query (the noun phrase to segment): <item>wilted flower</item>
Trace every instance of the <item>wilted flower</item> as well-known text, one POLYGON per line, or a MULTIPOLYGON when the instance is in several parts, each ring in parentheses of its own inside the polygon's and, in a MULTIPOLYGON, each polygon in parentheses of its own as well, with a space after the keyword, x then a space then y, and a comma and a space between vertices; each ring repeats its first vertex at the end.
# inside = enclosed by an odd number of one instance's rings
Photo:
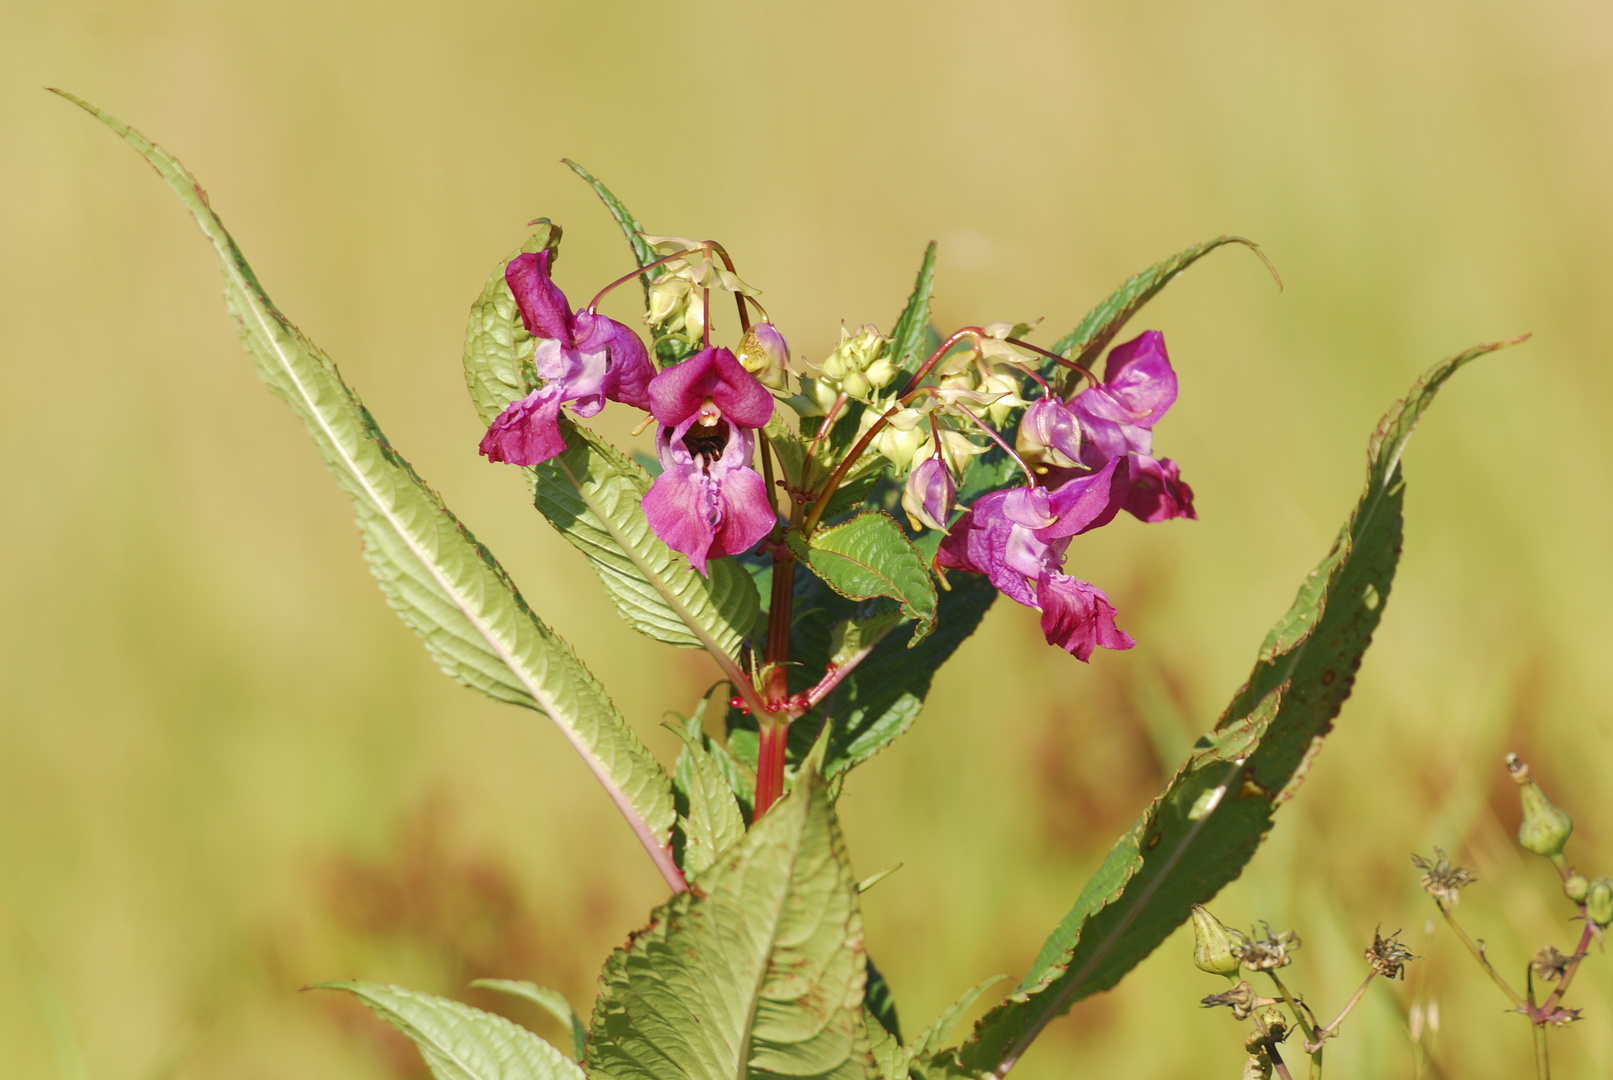
POLYGON ((1274 934, 1268 924, 1261 924, 1265 927, 1263 936, 1252 930, 1250 939, 1239 945, 1234 946, 1234 951, 1246 966, 1255 971, 1268 971, 1278 969, 1291 963, 1290 950, 1298 949, 1303 942, 1292 930, 1274 934))
POLYGON ((1225 1006, 1230 1007, 1235 1018, 1241 1021, 1247 1019, 1255 1008, 1263 1008, 1276 1004, 1276 1000, 1258 995, 1250 983, 1245 980, 1240 982, 1229 991, 1204 997, 1201 1001, 1201 1005, 1206 1008, 1225 1006))
POLYGON ((491 424, 480 445, 480 452, 491 460, 526 466, 539 464, 566 449, 557 423, 561 406, 568 403, 581 418, 596 415, 608 399, 648 409, 647 387, 654 373, 642 342, 630 329, 608 318, 584 309, 573 314, 564 294, 550 279, 551 248, 541 252, 520 254, 507 266, 505 276, 528 332, 537 338, 533 360, 537 375, 545 381, 541 387, 507 407, 491 424))
POLYGON ((1415 854, 1411 858, 1414 865, 1425 871, 1420 883, 1422 888, 1444 908, 1454 908, 1460 900, 1460 890, 1477 880, 1475 875, 1465 866, 1452 866, 1444 851, 1436 846, 1435 851, 1436 860, 1432 863, 1415 854))
POLYGON ((1548 982, 1555 982, 1563 977, 1569 964, 1573 958, 1561 953, 1555 946, 1547 946, 1538 951, 1530 966, 1536 977, 1548 982))
POLYGON ((1020 421, 1016 438, 1016 450, 1027 465, 1040 474, 1045 474, 1050 468, 1069 469, 1079 467, 1081 446, 1080 427, 1074 412, 1055 396, 1047 396, 1030 403, 1020 421))
POLYGON ((1040 487, 996 491, 981 497, 953 527, 939 549, 936 562, 942 567, 986 574, 997 588, 1019 603, 1042 611, 1041 627, 1047 640, 1086 662, 1096 648, 1129 649, 1136 643, 1115 625, 1115 611, 1102 589, 1061 573, 1065 552, 1071 537, 1108 523, 1120 509, 1126 477, 1124 460, 1116 458, 1097 473, 1069 480, 1053 491, 1040 487))
POLYGON ((1177 379, 1169 361, 1161 332, 1149 331, 1109 351, 1102 384, 1083 390, 1070 404, 1084 437, 1080 460, 1089 468, 1099 468, 1117 455, 1131 457, 1131 488, 1124 508, 1147 523, 1179 517, 1196 518, 1191 487, 1180 481, 1178 465, 1168 459, 1156 459, 1151 456, 1152 429, 1174 402, 1178 394, 1177 379))
POLYGON ((1565 1026, 1582 1018, 1583 1010, 1566 1008, 1558 1006, 1543 1017, 1544 1021, 1557 1026, 1565 1026))
POLYGON ((1406 963, 1422 958, 1414 955, 1398 941, 1399 930, 1392 934, 1387 938, 1383 938, 1375 928, 1373 944, 1363 953, 1365 958, 1374 972, 1386 978, 1403 978, 1403 970, 1406 963))
POLYGON ((656 446, 663 470, 642 500, 651 529, 670 547, 686 555, 691 567, 706 575, 708 559, 742 552, 757 543, 776 523, 776 514, 762 477, 750 465, 753 449, 751 430, 765 425, 773 412, 774 398, 725 348, 707 348, 658 374, 649 385, 650 408, 660 425, 656 446))

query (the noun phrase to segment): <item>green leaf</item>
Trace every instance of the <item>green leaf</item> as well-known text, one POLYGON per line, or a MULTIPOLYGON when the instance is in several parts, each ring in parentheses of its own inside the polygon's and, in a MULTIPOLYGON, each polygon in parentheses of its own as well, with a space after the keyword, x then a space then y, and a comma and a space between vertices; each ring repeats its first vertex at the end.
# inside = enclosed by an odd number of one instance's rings
MULTIPOLYGON (((864 1003, 866 1013, 873 1016, 877 1022, 877 1026, 900 1042, 901 1032, 895 1002, 887 981, 870 959, 866 963, 867 979, 864 1003)), ((859 894, 865 889, 865 884, 860 882, 856 890, 859 894)))
POLYGON ((931 303, 934 283, 937 245, 932 240, 927 246, 910 298, 897 320, 891 333, 888 353, 900 371, 909 376, 916 370, 929 351, 926 347, 931 303))
POLYGON ((909 1057, 896 1035, 882 1026, 880 1019, 872 1010, 864 1008, 864 1023, 870 1037, 873 1057, 878 1076, 883 1080, 908 1080, 909 1057))
POLYGON ((1281 279, 1257 244, 1242 237, 1224 235, 1185 250, 1128 279, 1107 299, 1089 312, 1076 329, 1053 345, 1051 351, 1072 359, 1079 365, 1090 369, 1108 345, 1138 311, 1161 291, 1171 280, 1205 255, 1227 244, 1244 245, 1260 257, 1281 287, 1281 279))
POLYGON ((859 662, 879 644, 900 622, 901 614, 893 609, 859 618, 848 619, 837 624, 831 633, 828 667, 837 668, 849 663, 859 662))
POLYGON ((698 877, 713 865, 719 856, 745 834, 746 824, 724 771, 707 751, 698 715, 685 727, 672 727, 685 742, 674 772, 674 785, 687 801, 687 810, 681 821, 684 841, 682 868, 690 878, 698 877))
POLYGON ((195 179, 175 159, 136 132, 86 102, 62 94, 97 117, 144 156, 188 208, 221 257, 227 305, 261 377, 302 421, 337 481, 353 502, 367 557, 387 599, 449 675, 495 699, 542 711, 554 720, 609 793, 670 882, 679 880, 667 846, 674 815, 670 780, 567 644, 534 615, 501 567, 388 442, 356 394, 341 379, 334 363, 275 309, 195 179))
POLYGON ((998 975, 990 978, 964 992, 957 1000, 937 1017, 912 1045, 910 1054, 913 1059, 925 1058, 939 1052, 967 1011, 986 990, 1010 976, 998 975))
POLYGON ((586 1063, 591 1080, 734 1080, 771 1076, 858 1080, 875 1075, 864 1017, 865 961, 861 918, 851 872, 823 778, 811 767, 803 772, 791 793, 772 808, 700 881, 701 896, 684 892, 656 911, 652 923, 606 963, 590 1030, 586 1063))
POLYGON ((347 990, 387 1022, 415 1042, 436 1080, 585 1080, 581 1069, 552 1045, 501 1016, 478 1010, 459 1002, 395 986, 362 981, 336 981, 318 984, 316 988, 347 990))
POLYGON ((840 595, 852 600, 864 600, 879 596, 896 599, 906 616, 921 621, 913 644, 935 625, 937 593, 926 566, 899 525, 886 514, 872 511, 861 513, 846 522, 819 530, 806 542, 795 531, 788 535, 788 544, 798 560, 840 595))
POLYGON ((475 988, 485 989, 524 999, 542 1008, 558 1020, 572 1034, 574 1058, 580 1062, 584 1052, 586 1029, 580 1018, 564 995, 557 991, 526 981, 485 978, 474 980, 470 985, 475 988))
POLYGON ((1200 740, 1189 759, 1107 857, 1009 998, 983 1018, 961 1051, 961 1062, 971 1073, 1004 1075, 1048 1022, 1085 997, 1113 986, 1189 917, 1191 904, 1206 902, 1239 875, 1268 832, 1275 810, 1293 795, 1344 703, 1387 600, 1401 547, 1404 483, 1398 462, 1413 428, 1441 385, 1465 363, 1512 342, 1477 347, 1436 365, 1386 414, 1370 442, 1366 489, 1329 554, 1304 582, 1295 601, 1262 646, 1248 684, 1239 691, 1213 731, 1200 740))
MULTIPOLYGON (((704 647, 724 660, 728 675, 735 676, 741 644, 756 622, 760 599, 748 573, 729 559, 711 560, 709 577, 701 576, 652 532, 640 503, 652 480, 641 466, 587 429, 562 416, 561 427, 567 450, 528 471, 537 508, 591 563, 625 622, 648 637, 680 647, 704 647)), ((530 359, 533 349, 502 271, 517 251, 498 265, 472 309, 464 356, 467 384, 481 419, 487 424, 534 387, 530 359)), ((558 244, 558 232, 551 227, 522 246, 522 251, 558 244)))

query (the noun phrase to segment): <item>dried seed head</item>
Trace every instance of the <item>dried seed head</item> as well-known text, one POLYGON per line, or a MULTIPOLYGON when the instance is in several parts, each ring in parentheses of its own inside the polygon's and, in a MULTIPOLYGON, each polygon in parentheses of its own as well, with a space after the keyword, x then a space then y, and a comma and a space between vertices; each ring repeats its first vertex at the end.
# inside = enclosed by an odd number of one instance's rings
POLYGON ((1365 958, 1375 973, 1386 978, 1403 978, 1404 967, 1408 962, 1422 958, 1414 955, 1398 941, 1399 930, 1384 939, 1376 928, 1373 943, 1364 953, 1365 958))
POLYGON ((1285 1040, 1289 1032, 1287 1016, 1275 1005, 1263 1007, 1257 1015, 1257 1020, 1265 1030, 1266 1036, 1266 1042, 1268 1046, 1281 1043, 1285 1040))
POLYGON ((1259 1052, 1249 1054, 1245 1061, 1241 1080, 1269 1080, 1272 1075, 1273 1067, 1269 1057, 1263 1049, 1259 1052))
POLYGON ((1425 871, 1420 883, 1422 888, 1444 908, 1454 908, 1460 900, 1460 890, 1477 880, 1475 875, 1465 866, 1452 866, 1444 851, 1436 846, 1434 850, 1436 858, 1432 863, 1420 856, 1414 854, 1411 859, 1414 865, 1425 871))
POLYGON ((1206 1008, 1225 1006, 1230 1007, 1235 1018, 1240 1021, 1247 1019, 1255 1008, 1264 1007, 1275 1004, 1275 999, 1259 996, 1246 980, 1240 982, 1229 991, 1219 994, 1207 996, 1201 1000, 1201 1005, 1206 1008))
POLYGON ((1552 945, 1539 950, 1530 965, 1535 976, 1547 982, 1555 982, 1562 978, 1571 959, 1552 945))
POLYGON ((1292 961, 1288 951, 1300 948, 1301 940, 1292 930, 1274 934, 1268 924, 1262 923, 1264 934, 1252 929, 1250 940, 1233 946, 1232 950, 1250 970, 1263 971, 1274 970, 1288 965, 1292 961))

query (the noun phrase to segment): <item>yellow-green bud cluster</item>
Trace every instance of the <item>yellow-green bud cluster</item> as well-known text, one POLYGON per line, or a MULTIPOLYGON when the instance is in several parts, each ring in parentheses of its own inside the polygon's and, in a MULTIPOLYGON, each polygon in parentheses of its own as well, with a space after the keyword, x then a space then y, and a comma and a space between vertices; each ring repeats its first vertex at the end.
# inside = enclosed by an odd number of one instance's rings
POLYGON ((856 400, 869 402, 875 391, 882 390, 895 382, 900 373, 893 359, 887 355, 886 340, 873 325, 866 324, 853 333, 842 326, 841 342, 817 369, 820 405, 828 406, 822 400, 826 392, 830 402, 841 392, 856 400))

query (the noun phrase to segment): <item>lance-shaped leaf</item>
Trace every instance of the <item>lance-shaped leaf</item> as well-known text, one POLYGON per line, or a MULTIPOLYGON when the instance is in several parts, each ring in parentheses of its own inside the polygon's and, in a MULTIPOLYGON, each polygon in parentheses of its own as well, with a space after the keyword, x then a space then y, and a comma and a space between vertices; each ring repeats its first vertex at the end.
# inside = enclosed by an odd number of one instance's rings
POLYGON ((1276 808, 1293 795, 1343 705, 1387 601, 1401 546, 1404 485, 1399 459, 1415 425, 1443 382, 1466 363, 1511 341, 1474 348, 1434 366, 1385 416, 1369 442, 1367 487, 1328 555, 1306 579, 1295 601, 1262 645, 1249 682, 1148 809, 1116 844, 1008 999, 983 1018, 957 1058, 970 1073, 1004 1075, 1048 1022, 1091 993, 1112 987, 1189 917, 1191 904, 1206 902, 1239 874, 1267 834, 1276 808))
MULTIPOLYGON (((652 479, 641 466, 587 429, 562 416, 561 427, 567 450, 528 471, 537 508, 591 563, 624 620, 644 635, 679 647, 707 647, 732 677, 741 677, 735 659, 759 612, 759 596, 748 573, 729 559, 712 560, 709 578, 699 574, 654 534, 640 505, 652 479)), ((535 377, 531 364, 535 340, 525 331, 503 270, 516 253, 498 264, 471 311, 464 355, 467 384, 481 420, 490 424, 508 405, 531 391, 535 377)), ((558 243, 558 230, 548 226, 519 250, 532 251, 558 243)))
POLYGON ((927 567, 899 525, 885 513, 869 510, 841 524, 821 529, 806 541, 796 532, 789 533, 788 544, 798 560, 840 595, 853 600, 865 600, 880 596, 896 599, 906 616, 920 621, 912 644, 934 627, 937 595, 927 567))
POLYGON ((558 991, 526 981, 484 978, 472 981, 471 987, 488 990, 527 1000, 545 1010, 566 1028, 572 1039, 575 1059, 580 1061, 583 1055, 586 1036, 586 1028, 566 997, 558 991))
POLYGON ((778 803, 699 880, 701 895, 681 894, 656 912, 652 923, 606 963, 589 1035, 585 1065, 592 1080, 743 1080, 762 1076, 859 1080, 875 1075, 863 1010, 865 966, 861 919, 853 879, 824 779, 809 767, 786 798, 778 803))
MULTIPOLYGON (((1241 237, 1225 235, 1189 248, 1128 279, 1107 299, 1089 312, 1076 329, 1053 345, 1051 351, 1072 359, 1082 367, 1091 368, 1108 345, 1136 313, 1178 275, 1207 254, 1228 244, 1239 244, 1247 247, 1260 257, 1281 287, 1281 279, 1256 243, 1241 237)), ((1044 367, 1050 376, 1058 367, 1052 360, 1044 367)))
POLYGON ((670 780, 565 641, 535 616, 502 568, 393 448, 331 361, 274 307, 193 176, 159 146, 96 108, 66 93, 62 95, 95 115, 145 157, 187 207, 222 259, 227 306, 261 377, 303 423, 337 481, 352 500, 370 566, 389 602, 450 676, 494 698, 542 711, 552 718, 605 787, 671 884, 682 887, 668 844, 674 814, 670 780))
POLYGON ((911 295, 891 331, 887 353, 903 375, 912 375, 925 357, 934 282, 937 245, 932 240, 927 246, 911 295))
POLYGON ((503 1017, 479 1010, 462 1003, 396 986, 361 981, 342 981, 319 984, 317 988, 347 990, 418 1046, 435 1080, 584 1080, 583 1070, 552 1045, 503 1017))

